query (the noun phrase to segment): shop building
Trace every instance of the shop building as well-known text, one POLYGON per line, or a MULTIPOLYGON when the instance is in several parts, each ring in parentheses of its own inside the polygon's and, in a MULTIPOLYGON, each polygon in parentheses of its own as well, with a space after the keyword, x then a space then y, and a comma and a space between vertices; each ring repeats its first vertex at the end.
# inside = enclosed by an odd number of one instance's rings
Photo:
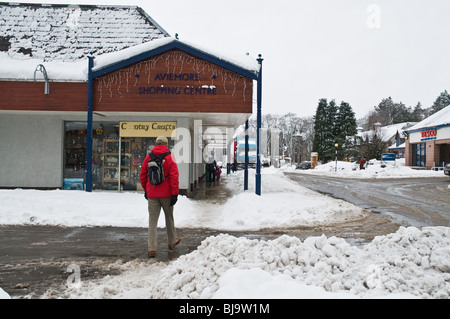
POLYGON ((409 128, 404 131, 406 135, 405 152, 406 150, 405 159, 406 165, 419 168, 431 169, 446 166, 444 165, 450 163, 450 106, 448 106, 424 120, 409 128))
POLYGON ((0 3, 0 95, 0 187, 85 189, 90 184, 93 189, 113 189, 140 190, 139 173, 144 158, 158 136, 163 135, 169 138, 172 152, 177 159, 180 172, 180 191, 185 194, 192 190, 204 174, 204 159, 209 151, 208 145, 212 140, 217 154, 219 140, 225 151, 236 128, 246 122, 253 112, 254 81, 258 79, 260 65, 256 59, 247 56, 231 59, 213 51, 173 38, 146 13, 138 7, 118 6, 86 6, 40 5, 0 3))

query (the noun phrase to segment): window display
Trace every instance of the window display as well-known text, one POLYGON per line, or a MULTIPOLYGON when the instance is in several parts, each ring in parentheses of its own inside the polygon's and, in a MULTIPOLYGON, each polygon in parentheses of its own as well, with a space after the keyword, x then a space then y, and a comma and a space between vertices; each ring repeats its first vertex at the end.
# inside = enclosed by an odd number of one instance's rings
MULTIPOLYGON (((93 189, 118 190, 119 182, 121 190, 142 190, 139 177, 142 164, 147 154, 149 149, 151 150, 155 144, 156 138, 141 137, 125 138, 119 138, 119 123, 107 123, 94 123, 93 142, 93 189)), ((81 181, 85 181, 86 167, 86 154, 87 126, 86 122, 65 122, 65 145, 64 168, 64 189, 83 189, 81 181), (73 180, 78 181, 74 186, 73 180)))

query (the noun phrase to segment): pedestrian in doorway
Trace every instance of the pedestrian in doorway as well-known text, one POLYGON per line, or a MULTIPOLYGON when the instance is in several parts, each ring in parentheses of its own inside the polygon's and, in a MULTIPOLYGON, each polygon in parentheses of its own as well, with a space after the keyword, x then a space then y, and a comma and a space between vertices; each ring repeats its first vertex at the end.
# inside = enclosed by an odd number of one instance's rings
POLYGON ((210 183, 216 181, 216 174, 217 164, 215 160, 213 155, 209 155, 208 158, 208 160, 206 165, 206 169, 207 175, 208 173, 207 179, 210 183))
POLYGON ((161 208, 163 209, 165 216, 169 251, 179 244, 180 240, 176 230, 173 213, 175 205, 178 199, 179 191, 179 171, 174 157, 170 152, 168 148, 168 139, 163 136, 156 138, 156 145, 146 157, 142 166, 140 177, 141 184, 145 192, 145 197, 148 202, 149 221, 148 236, 148 258, 155 258, 158 245, 157 236, 157 226, 161 208), (149 168, 149 163, 152 157, 151 155, 161 158, 164 178, 161 184, 155 185, 151 184, 148 176, 149 168))
POLYGON ((360 170, 365 170, 366 159, 364 156, 362 159, 361 157, 360 164, 360 170))

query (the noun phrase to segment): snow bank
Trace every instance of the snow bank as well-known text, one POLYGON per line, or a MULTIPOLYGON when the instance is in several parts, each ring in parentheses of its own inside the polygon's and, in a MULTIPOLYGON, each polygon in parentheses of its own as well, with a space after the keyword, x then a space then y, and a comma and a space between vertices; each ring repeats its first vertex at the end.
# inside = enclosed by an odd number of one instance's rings
POLYGON ((207 238, 194 252, 183 256, 169 264, 133 261, 117 266, 125 272, 121 275, 112 277, 108 276, 97 281, 85 282, 78 288, 68 287, 63 297, 77 298, 284 298, 448 298, 450 290, 449 262, 450 258, 450 229, 446 227, 428 227, 421 230, 413 227, 407 228, 401 227, 397 232, 386 236, 377 237, 369 244, 361 248, 349 245, 344 239, 333 237, 310 237, 302 242, 297 238, 284 235, 275 240, 265 241, 222 235, 207 238))
MULTIPOLYGON (((224 178, 227 186, 234 195, 223 204, 216 204, 209 202, 198 202, 181 196, 175 208, 175 218, 177 227, 186 228, 207 228, 221 230, 258 230, 266 228, 279 228, 301 226, 314 226, 334 224, 365 217, 367 212, 360 208, 340 200, 333 199, 302 187, 288 179, 279 170, 270 169, 264 170, 263 185, 263 196, 254 196, 254 172, 250 172, 250 191, 243 192, 243 172, 241 171, 224 178)), ((67 191, 62 190, 44 191, 15 189, 17 190, 0 190, 0 224, 9 225, 19 224, 36 225, 75 226, 148 227, 147 204, 142 193, 134 193, 67 191)), ((158 226, 165 227, 165 218, 160 218, 158 226)))
POLYGON ((7 293, 0 287, 0 299, 11 299, 10 295, 7 293))
POLYGON ((433 177, 446 177, 442 171, 426 170, 415 170, 405 165, 403 160, 397 160, 394 165, 388 164, 384 167, 382 167, 382 162, 374 159, 369 161, 370 163, 365 170, 359 170, 359 163, 354 163, 339 161, 338 160, 336 172, 336 162, 330 162, 325 164, 319 165, 313 170, 296 170, 290 167, 283 169, 292 172, 296 172, 304 174, 321 175, 335 176, 345 178, 359 178, 363 179, 382 178, 410 178, 433 177))

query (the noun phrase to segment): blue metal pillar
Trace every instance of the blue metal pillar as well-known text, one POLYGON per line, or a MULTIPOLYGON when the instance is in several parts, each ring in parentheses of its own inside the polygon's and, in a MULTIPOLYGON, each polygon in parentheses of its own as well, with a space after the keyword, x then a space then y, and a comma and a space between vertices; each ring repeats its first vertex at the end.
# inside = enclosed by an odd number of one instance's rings
POLYGON ((256 175, 256 187, 255 191, 256 195, 261 196, 261 169, 260 148, 260 144, 262 121, 262 65, 263 59, 260 53, 257 60, 260 66, 260 70, 258 75, 257 86, 257 152, 256 175))
POLYGON ((94 57, 90 56, 88 59, 88 103, 87 128, 87 150, 86 159, 87 157, 86 166, 86 192, 92 192, 93 183, 92 180, 92 163, 93 131, 93 80, 92 71, 94 64, 94 57))
POLYGON ((244 190, 248 190, 248 175, 249 157, 249 137, 248 133, 249 125, 248 119, 245 124, 245 162, 244 181, 244 190))

